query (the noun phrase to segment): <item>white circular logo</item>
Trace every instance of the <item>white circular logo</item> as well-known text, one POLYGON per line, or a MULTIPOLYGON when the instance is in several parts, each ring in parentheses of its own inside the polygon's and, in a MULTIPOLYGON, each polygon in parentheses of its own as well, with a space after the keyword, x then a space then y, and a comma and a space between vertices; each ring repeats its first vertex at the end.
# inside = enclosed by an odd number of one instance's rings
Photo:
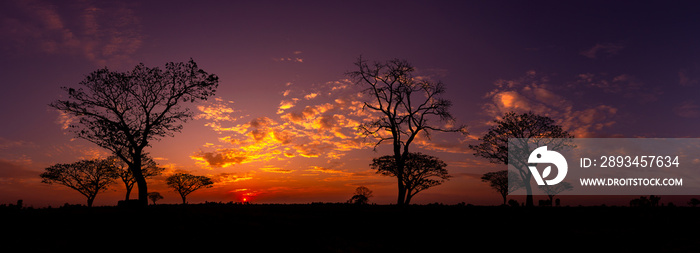
POLYGON ((535 149, 529 156, 528 163, 532 163, 536 164, 541 163, 546 163, 553 164, 557 167, 558 171, 556 176, 552 179, 546 180, 542 180, 550 174, 551 170, 551 166, 547 166, 544 170, 540 176, 540 174, 535 166, 527 166, 530 170, 538 185, 554 185, 562 182, 566 175, 568 170, 568 165, 565 157, 558 152, 551 150, 547 150, 547 146, 543 146, 535 149))

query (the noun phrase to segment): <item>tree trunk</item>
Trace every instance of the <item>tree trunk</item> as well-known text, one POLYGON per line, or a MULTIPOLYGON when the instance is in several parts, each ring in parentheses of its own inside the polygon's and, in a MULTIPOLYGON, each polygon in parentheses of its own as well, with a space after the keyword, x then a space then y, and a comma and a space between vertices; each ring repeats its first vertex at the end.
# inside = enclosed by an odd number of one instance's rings
POLYGON ((129 168, 133 174, 138 188, 138 198, 140 206, 148 206, 148 192, 145 177, 144 178, 141 167, 142 152, 134 152, 132 159, 133 159, 132 167, 129 168))
POLYGON ((138 176, 136 179, 138 187, 138 191, 139 201, 140 205, 145 206, 149 205, 148 204, 148 194, 147 185, 145 179, 141 174, 139 178, 138 176))
POLYGON ((395 149, 395 153, 396 169, 397 169, 396 173, 398 188, 398 192, 397 205, 401 206, 405 204, 405 200, 406 192, 405 186, 403 183, 403 174, 405 165, 405 161, 404 161, 402 156, 400 153, 400 149, 396 148, 395 149))
POLYGON ((505 206, 507 203, 507 194, 503 194, 502 196, 503 200, 503 205, 505 206))
POLYGON ((88 207, 92 207, 94 200, 96 196, 89 196, 87 199, 87 205, 88 207))
POLYGON ((405 187, 403 187, 403 184, 401 179, 399 178, 397 179, 398 183, 398 192, 397 205, 401 206, 402 205, 405 203, 405 187))
POLYGON ((126 188, 125 201, 128 201, 130 198, 130 193, 132 189, 132 187, 127 186, 126 188))
POLYGON ((528 207, 532 207, 534 206, 534 202, 532 192, 531 186, 528 184, 525 185, 525 186, 527 194, 526 199, 526 206, 528 207))
POLYGON ((183 204, 183 205, 187 204, 186 200, 186 196, 185 195, 181 195, 182 200, 183 204))
POLYGON ((530 183, 532 175, 528 169, 528 173, 525 174, 523 181, 524 186, 526 190, 526 201, 525 206, 528 207, 532 207, 534 206, 534 202, 532 192, 532 188, 530 183))

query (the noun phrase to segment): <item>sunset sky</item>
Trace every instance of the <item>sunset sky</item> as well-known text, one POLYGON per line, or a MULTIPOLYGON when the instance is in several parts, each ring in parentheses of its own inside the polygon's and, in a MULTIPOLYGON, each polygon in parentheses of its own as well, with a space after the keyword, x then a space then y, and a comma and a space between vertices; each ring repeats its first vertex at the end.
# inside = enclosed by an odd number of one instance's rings
MULTIPOLYGON (((369 168, 372 158, 390 154, 386 144, 374 151, 354 129, 368 113, 361 110, 361 102, 369 98, 345 75, 359 56, 374 62, 395 58, 406 59, 416 67, 416 76, 444 82, 457 123, 468 125, 469 134, 441 133, 417 140, 412 149, 444 159, 453 178, 442 185, 419 193, 412 201, 421 204, 429 203, 493 205, 501 203, 501 197, 478 178, 486 172, 506 169, 475 156, 467 147, 488 130, 489 122, 508 111, 530 111, 550 117, 577 137, 698 137, 700 115, 700 6, 697 2, 583 1, 248 1, 93 1, 57 2, 37 1, 0 1, 0 74, 3 78, 0 101, 0 204, 14 203, 19 199, 34 207, 85 204, 85 197, 65 186, 41 184, 38 174, 50 165, 109 155, 106 150, 73 136, 65 127, 72 119, 47 106, 50 102, 67 97, 60 86, 76 87, 87 74, 101 67, 124 71, 141 62, 150 67, 194 59, 201 68, 220 77, 220 85, 215 97, 205 102, 189 105, 195 117, 186 123, 182 132, 154 144, 148 151, 165 170, 164 175, 149 180, 149 191, 159 191, 165 198, 157 203, 179 203, 181 198, 165 186, 164 177, 180 170, 213 178, 215 187, 194 192, 187 198, 190 203, 248 200, 255 203, 345 202, 357 186, 366 186, 375 192, 370 202, 387 205, 396 201, 395 179, 376 174, 369 168)), ((125 195, 120 181, 95 199, 95 205, 113 205, 125 195)))

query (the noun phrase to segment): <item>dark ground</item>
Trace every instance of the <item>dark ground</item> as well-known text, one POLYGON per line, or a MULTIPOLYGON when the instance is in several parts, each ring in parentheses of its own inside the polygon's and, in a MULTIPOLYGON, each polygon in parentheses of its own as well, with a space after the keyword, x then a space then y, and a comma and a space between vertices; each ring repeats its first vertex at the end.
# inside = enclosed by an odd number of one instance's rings
POLYGON ((29 209, 0 208, 3 232, 9 232, 1 238, 3 249, 18 247, 17 250, 47 250, 52 253, 59 250, 112 252, 125 251, 171 251, 278 252, 438 252, 529 251, 585 251, 700 252, 700 208, 684 207, 508 207, 425 205, 400 208, 389 205, 306 204, 300 205, 267 205, 211 204, 193 205, 161 205, 138 209, 113 207, 29 209))

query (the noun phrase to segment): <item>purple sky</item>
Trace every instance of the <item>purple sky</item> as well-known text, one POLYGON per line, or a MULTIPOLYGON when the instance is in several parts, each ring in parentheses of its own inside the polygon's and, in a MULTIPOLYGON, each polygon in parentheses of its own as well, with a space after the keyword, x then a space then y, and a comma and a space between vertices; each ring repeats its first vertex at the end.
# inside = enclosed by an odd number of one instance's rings
MULTIPOLYGON (((374 203, 392 203, 395 198, 393 179, 377 175, 368 169, 371 158, 389 154, 385 146, 375 152, 359 144, 351 128, 362 115, 356 108, 359 88, 345 80, 357 57, 380 61, 398 57, 412 62, 421 77, 444 81, 456 120, 469 126, 470 135, 437 134, 431 142, 421 140, 415 150, 437 156, 448 162, 448 169, 455 177, 447 183, 421 193, 414 198, 415 203, 450 203, 498 204, 501 197, 478 179, 481 174, 505 168, 475 157, 466 147, 488 129, 488 122, 507 111, 530 111, 549 116, 578 137, 695 137, 700 115, 700 35, 699 4, 695 2, 583 1, 486 2, 466 3, 454 1, 293 1, 198 1, 149 1, 91 2, 5 1, 0 4, 0 50, 4 91, 0 97, 0 203, 12 203, 21 198, 28 205, 41 206, 85 202, 81 195, 65 187, 40 184, 37 174, 49 165, 109 154, 89 142, 74 139, 62 126, 68 119, 46 105, 65 96, 60 86, 75 86, 90 72, 103 66, 124 71, 141 62, 152 67, 193 58, 201 68, 220 77, 220 87, 214 100, 191 106, 197 117, 185 124, 183 132, 153 145, 149 152, 171 173, 180 169, 216 179, 215 187, 191 194, 191 201, 237 201, 246 196, 256 202, 277 203, 338 202, 348 200, 356 186, 364 185, 375 191, 374 203), (251 139, 253 131, 265 133, 269 138, 251 139), (304 110, 316 112, 301 120, 291 116, 303 114, 304 110), (277 138, 280 133, 288 133, 284 142, 277 138)), ((96 199, 96 205, 112 205, 123 196, 123 186, 117 184, 96 199)), ((177 203, 180 199, 157 178, 150 185, 165 196, 163 203, 177 203)))

